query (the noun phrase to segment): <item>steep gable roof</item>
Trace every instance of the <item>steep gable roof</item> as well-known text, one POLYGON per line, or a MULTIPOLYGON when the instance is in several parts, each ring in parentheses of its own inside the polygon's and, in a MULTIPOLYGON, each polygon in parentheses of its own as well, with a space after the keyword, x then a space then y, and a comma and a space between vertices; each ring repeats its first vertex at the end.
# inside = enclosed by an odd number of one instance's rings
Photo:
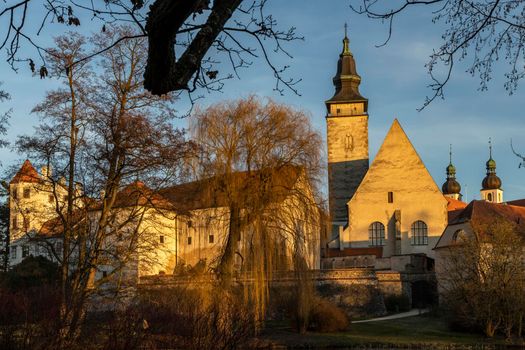
POLYGON ((33 166, 30 161, 26 159, 19 171, 16 174, 11 181, 10 184, 21 183, 38 183, 42 181, 42 180, 36 169, 33 166))
POLYGON ((442 199, 443 204, 447 204, 445 198, 441 195, 441 191, 428 171, 420 157, 396 118, 392 124, 379 150, 368 171, 350 202, 359 197, 360 192, 383 192, 385 185, 392 183, 392 178, 395 177, 398 188, 392 188, 393 191, 416 192, 426 192, 430 191, 440 195, 442 199))
POLYGON ((463 210, 467 207, 467 203, 448 197, 444 197, 447 201, 448 222, 451 222, 461 214, 463 210))

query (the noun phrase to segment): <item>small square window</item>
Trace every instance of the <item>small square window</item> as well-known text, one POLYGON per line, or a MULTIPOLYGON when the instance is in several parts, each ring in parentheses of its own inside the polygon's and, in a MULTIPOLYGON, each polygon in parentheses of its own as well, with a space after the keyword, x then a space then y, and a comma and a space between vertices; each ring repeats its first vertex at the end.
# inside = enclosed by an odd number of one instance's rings
POLYGON ((30 188, 24 188, 23 191, 23 198, 30 198, 30 188))
POLYGON ((162 234, 159 238, 159 240, 161 244, 165 243, 165 238, 162 234))
POLYGON ((187 244, 190 245, 192 244, 192 238, 190 235, 187 239, 187 244))
POLYGON ((388 192, 388 203, 393 203, 394 201, 394 197, 393 192, 388 192))
POLYGON ((212 234, 210 235, 209 236, 209 243, 214 243, 214 235, 212 234))

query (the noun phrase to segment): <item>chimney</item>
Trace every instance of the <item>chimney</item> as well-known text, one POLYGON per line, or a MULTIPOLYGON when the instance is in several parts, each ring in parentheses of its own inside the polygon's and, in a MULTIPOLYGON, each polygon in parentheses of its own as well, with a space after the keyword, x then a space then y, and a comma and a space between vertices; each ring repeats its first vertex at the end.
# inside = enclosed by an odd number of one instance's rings
POLYGON ((52 173, 51 167, 47 166, 43 166, 45 167, 42 167, 41 172, 43 178, 46 179, 51 177, 52 173))

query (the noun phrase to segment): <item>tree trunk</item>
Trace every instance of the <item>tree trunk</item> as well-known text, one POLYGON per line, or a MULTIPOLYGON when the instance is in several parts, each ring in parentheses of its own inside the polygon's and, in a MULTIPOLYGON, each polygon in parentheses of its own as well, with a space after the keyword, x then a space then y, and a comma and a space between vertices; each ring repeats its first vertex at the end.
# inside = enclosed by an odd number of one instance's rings
POLYGON ((231 205, 229 209, 230 210, 229 217, 229 229, 227 241, 218 267, 218 274, 221 284, 225 289, 229 289, 233 281, 235 256, 237 249, 239 239, 240 241, 241 229, 241 219, 240 208, 235 205, 231 205))

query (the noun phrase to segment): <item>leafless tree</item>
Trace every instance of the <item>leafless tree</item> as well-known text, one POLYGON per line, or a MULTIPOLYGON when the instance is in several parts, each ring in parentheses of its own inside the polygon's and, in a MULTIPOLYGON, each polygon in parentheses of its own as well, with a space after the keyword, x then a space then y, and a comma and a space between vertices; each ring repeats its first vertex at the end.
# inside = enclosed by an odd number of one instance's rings
POLYGON ((103 32, 109 24, 124 23, 134 26, 135 34, 116 37, 104 47, 99 48, 93 55, 103 52, 123 41, 132 38, 147 38, 149 45, 144 85, 152 94, 159 95, 174 91, 185 91, 192 92, 200 88, 209 89, 221 89, 224 80, 234 76, 229 73, 219 72, 218 67, 222 57, 230 63, 234 74, 238 76, 239 69, 248 68, 258 56, 266 63, 276 79, 275 89, 281 92, 286 88, 298 93, 295 86, 298 80, 286 77, 285 72, 288 66, 276 66, 272 58, 275 52, 291 57, 282 44, 300 38, 293 27, 286 30, 279 29, 275 18, 267 12, 266 0, 247 1, 237 0, 121 0, 81 2, 70 0, 10 0, 0 10, 0 18, 4 24, 1 34, 0 49, 7 49, 7 61, 15 70, 20 62, 27 62, 33 72, 37 71, 41 77, 47 77, 46 50, 38 44, 37 38, 52 22, 71 27, 82 27, 81 19, 89 17, 100 25, 103 32), (35 59, 21 55, 23 43, 31 45, 39 55, 41 63, 39 69, 35 59), (28 22, 38 22, 37 29, 28 26, 28 22))
POLYGON ((426 99, 420 110, 427 106, 438 97, 444 98, 444 89, 451 77, 454 65, 458 61, 470 60, 469 73, 480 77, 480 90, 487 90, 488 82, 492 79, 494 66, 500 61, 504 61, 507 66, 505 88, 511 94, 516 91, 519 83, 525 75, 525 71, 522 62, 525 57, 524 47, 525 43, 525 2, 520 0, 501 1, 497 0, 411 0, 393 1, 371 0, 360 0, 350 6, 356 12, 388 24, 388 37, 383 45, 387 43, 393 33, 394 27, 394 20, 416 7, 423 7, 433 15, 432 23, 443 23, 445 27, 442 37, 443 43, 430 54, 430 59, 426 66, 433 82, 429 86, 433 92, 426 99))
MULTIPOLYGON (((52 74, 60 75, 65 87, 48 93, 45 100, 34 109, 43 119, 34 136, 21 137, 18 142, 19 149, 54 170, 46 175, 47 187, 54 199, 56 218, 43 225, 61 235, 64 244, 61 252, 49 243, 52 254, 62 267, 62 299, 58 346, 65 346, 75 340, 84 319, 86 303, 101 285, 120 273, 127 262, 136 257, 138 251, 152 248, 142 225, 151 208, 167 209, 154 200, 155 191, 135 180, 141 178, 155 188, 177 180, 179 165, 188 147, 183 132, 173 128, 171 121, 174 101, 172 96, 157 97, 144 90, 142 72, 148 56, 145 38, 123 40, 101 54, 96 63, 103 71, 94 71, 84 58, 88 55, 83 50, 85 39, 77 35, 57 38, 57 49, 47 49, 52 74), (94 281, 94 276, 101 264, 112 266, 107 276, 94 281), (82 63, 70 65, 73 59, 82 63), (123 231, 127 237, 119 238, 123 231)), ((91 39, 95 47, 105 47, 117 38, 131 36, 131 28, 110 28, 91 39)))
POLYGON ((476 229, 477 234, 471 237, 467 236, 459 237, 455 245, 451 247, 444 258, 445 263, 440 283, 444 298, 443 302, 449 307, 456 321, 464 325, 478 328, 484 332, 487 336, 492 337, 499 331, 503 332, 509 338, 513 335, 522 336, 523 318, 525 314, 525 301, 522 296, 525 291, 525 270, 523 264, 524 249, 523 234, 523 227, 508 221, 495 220, 492 224, 476 229))

